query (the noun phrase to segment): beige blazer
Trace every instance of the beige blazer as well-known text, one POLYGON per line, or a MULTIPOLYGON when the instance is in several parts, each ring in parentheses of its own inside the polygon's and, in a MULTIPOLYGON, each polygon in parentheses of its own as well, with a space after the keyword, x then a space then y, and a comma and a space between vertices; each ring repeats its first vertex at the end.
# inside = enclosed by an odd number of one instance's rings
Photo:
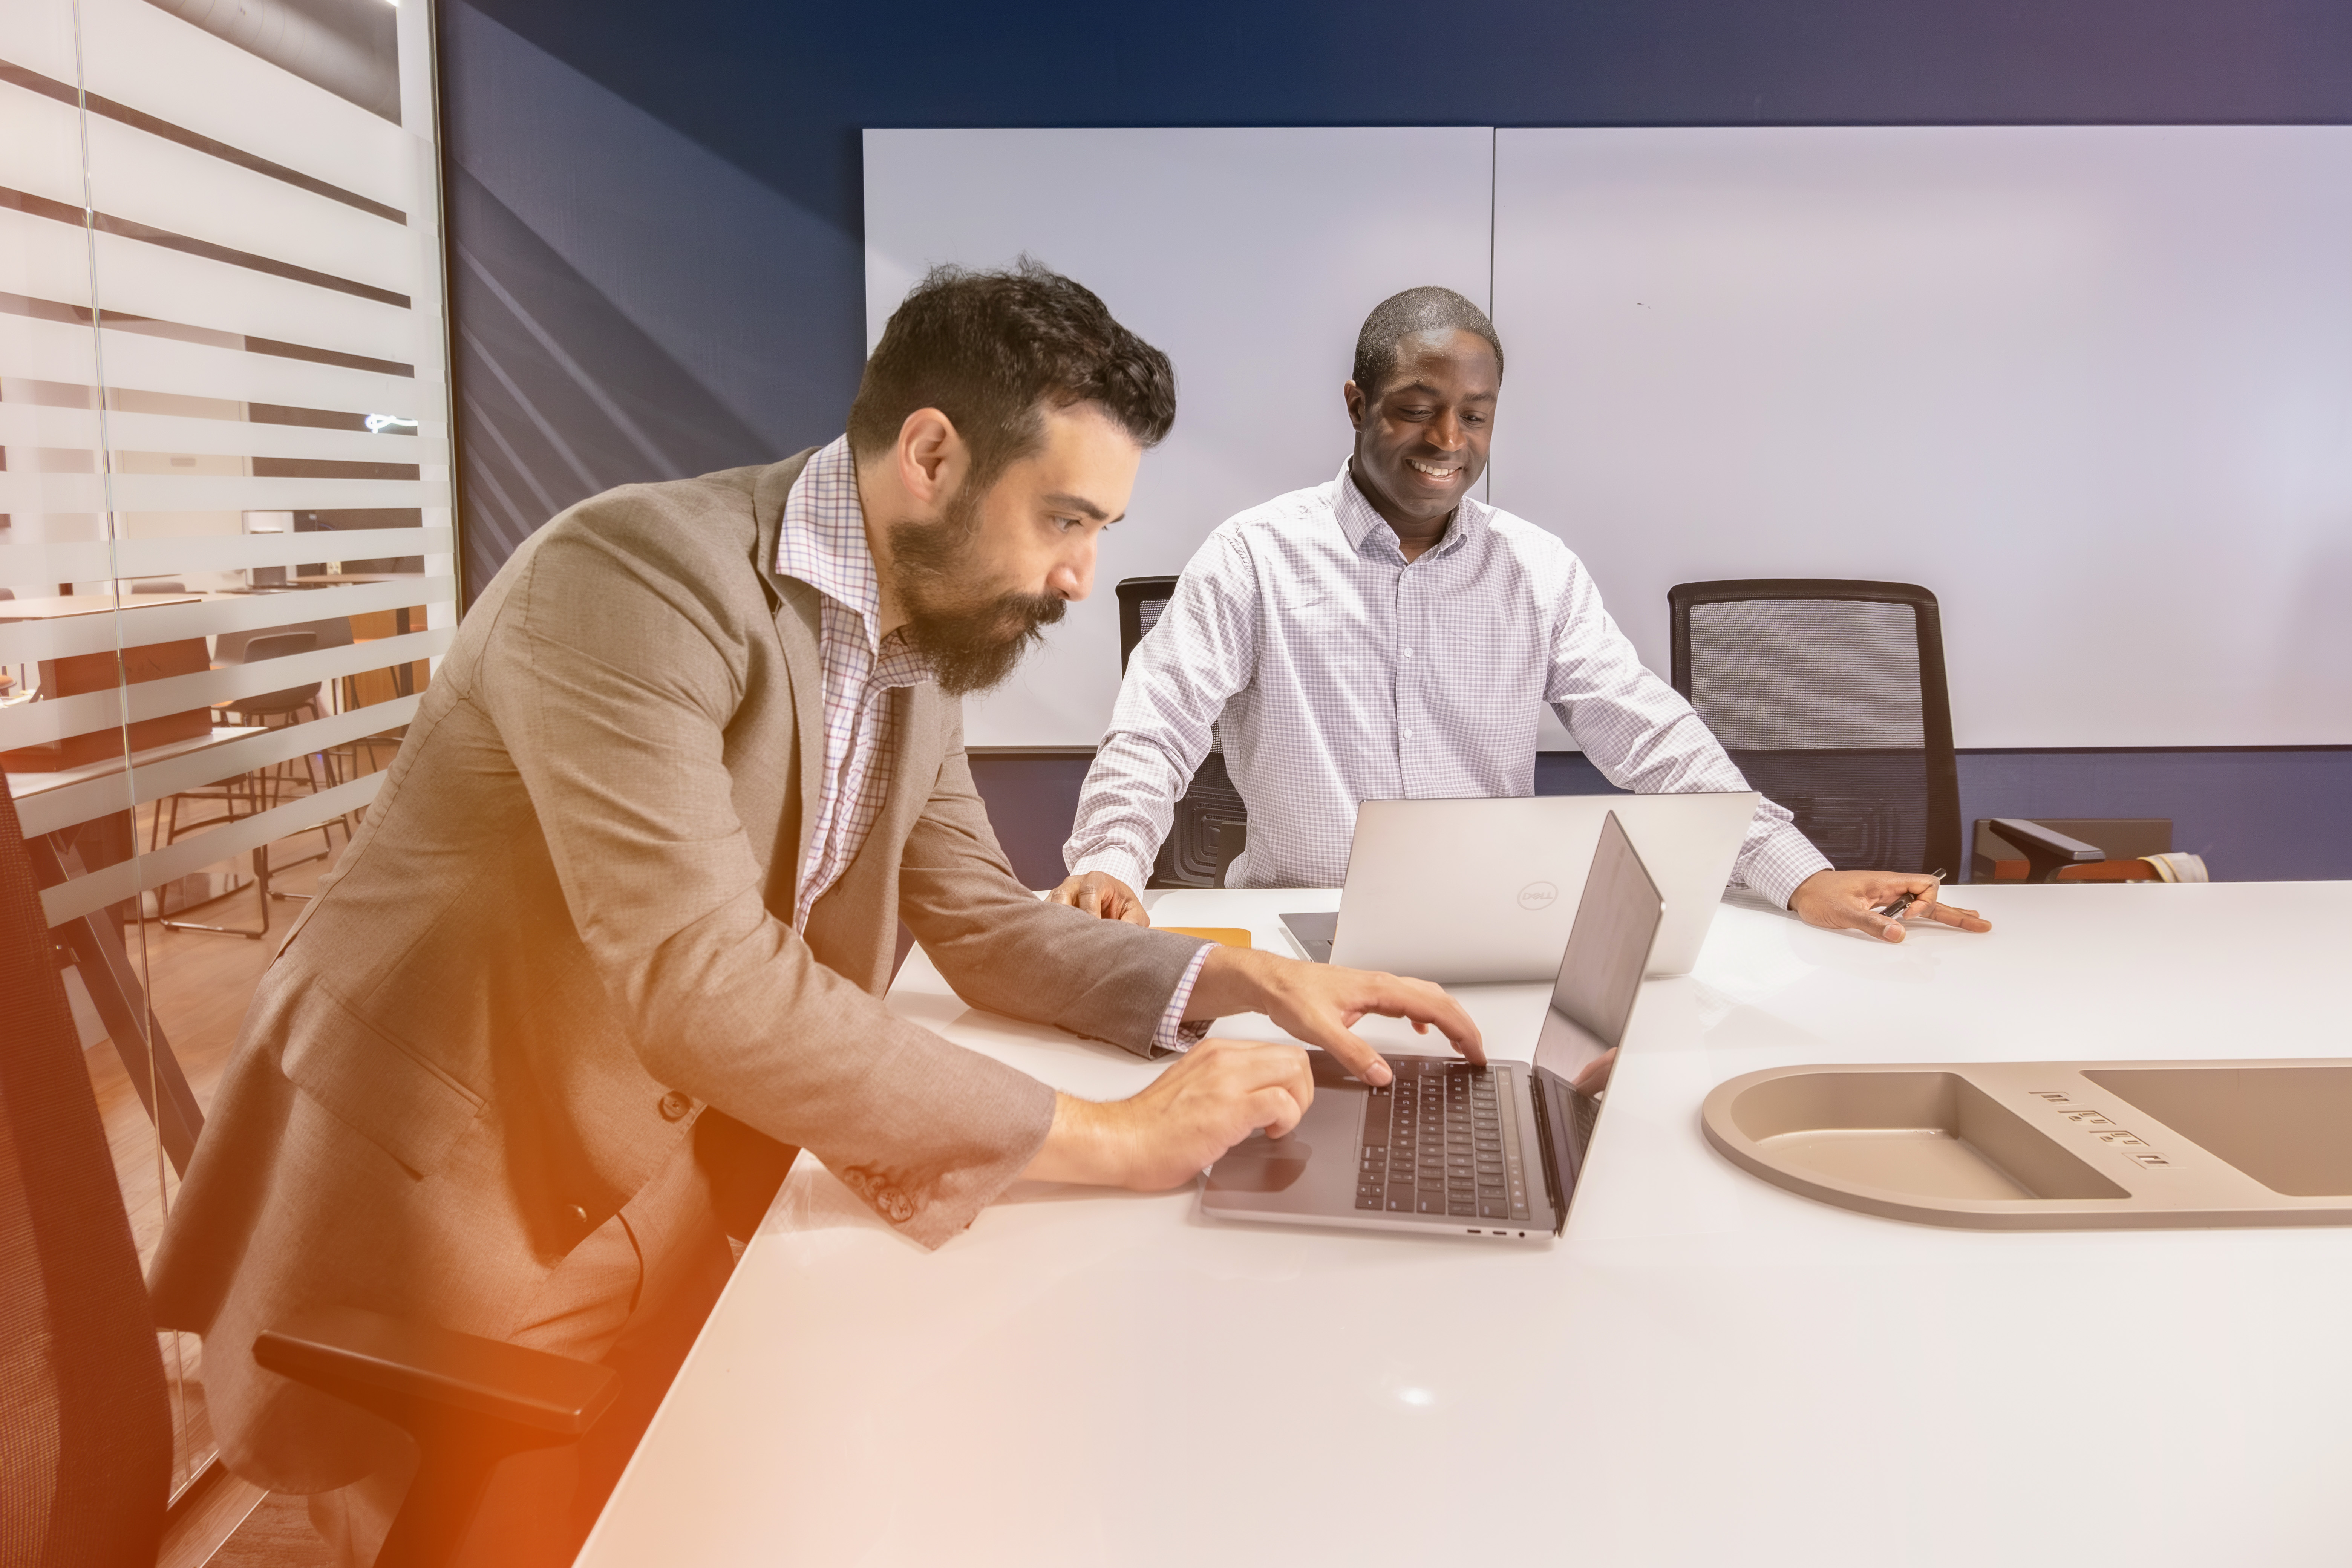
POLYGON ((789 922, 824 763, 817 594, 772 572, 782 508, 805 455, 775 465, 609 491, 570 510, 524 544, 467 616, 354 842, 262 980, 151 1273, 161 1322, 205 1334, 204 1377, 215 1428, 233 1466, 283 1490, 341 1486, 373 1467, 383 1427, 253 1365, 253 1336, 287 1311, 320 1302, 360 1305, 505 1338, 547 1274, 587 1235, 621 1214, 650 1274, 710 1195, 708 1184, 660 1184, 689 1196, 636 1203, 711 1106, 782 1144, 805 1148, 913 1241, 934 1247, 964 1227, 1042 1146, 1055 1097, 1038 1081, 896 1018, 883 1004, 901 918, 968 1003, 1143 1050, 1198 942, 1043 904, 1015 879, 993 836, 962 750, 960 706, 929 683, 898 690, 900 748, 886 802, 863 851, 796 936, 789 922))

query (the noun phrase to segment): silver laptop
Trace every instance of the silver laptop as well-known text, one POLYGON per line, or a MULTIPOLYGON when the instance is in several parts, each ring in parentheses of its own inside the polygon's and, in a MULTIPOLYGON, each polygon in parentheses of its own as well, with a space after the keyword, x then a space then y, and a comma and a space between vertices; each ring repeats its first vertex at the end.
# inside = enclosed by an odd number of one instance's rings
POLYGON ((1394 1082, 1375 1089, 1349 1075, 1326 1052, 1311 1051, 1316 1095, 1301 1122, 1282 1139, 1255 1133, 1218 1160, 1202 1178, 1202 1212, 1227 1219, 1465 1234, 1520 1241, 1543 1241, 1562 1228, 1599 1114, 1599 1098, 1577 1088, 1622 1042, 1663 917, 1664 903, 1615 815, 1605 817, 1530 1065, 1507 1060, 1477 1067, 1452 1057, 1387 1055, 1394 1082))
POLYGON ((1404 974, 1443 984, 1538 982, 1554 975, 1604 818, 1614 814, 1665 898, 1665 917, 1649 963, 1654 975, 1686 974, 1696 963, 1761 796, 1749 792, 1430 800, 1368 801, 1360 805, 1340 910, 1281 916, 1293 939, 1308 959, 1404 974))

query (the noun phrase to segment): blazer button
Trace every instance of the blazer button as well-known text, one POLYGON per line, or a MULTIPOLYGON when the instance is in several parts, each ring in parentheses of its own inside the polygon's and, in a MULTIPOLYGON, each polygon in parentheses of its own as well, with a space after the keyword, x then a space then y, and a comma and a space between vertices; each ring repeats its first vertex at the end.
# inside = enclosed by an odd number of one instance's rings
POLYGON ((584 1226, 588 1221, 588 1215, 583 1206, 574 1205, 571 1206, 569 1211, 578 1223, 584 1226))
POLYGON ((675 1089, 665 1093, 658 1102, 657 1108, 661 1116, 667 1121, 675 1121, 686 1116, 692 1108, 692 1101, 689 1096, 675 1089))
POLYGON ((894 1188, 883 1187, 874 1194, 874 1202, 885 1217, 894 1224, 905 1224, 914 1216, 916 1207, 907 1196, 894 1188))

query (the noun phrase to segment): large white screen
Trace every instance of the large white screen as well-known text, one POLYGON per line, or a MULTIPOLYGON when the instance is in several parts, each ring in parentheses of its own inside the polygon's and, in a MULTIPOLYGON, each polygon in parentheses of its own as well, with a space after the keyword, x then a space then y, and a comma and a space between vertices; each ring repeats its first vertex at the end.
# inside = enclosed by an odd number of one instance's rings
POLYGON ((1880 577, 1927 584, 1942 598, 1958 742, 1967 747, 2249 745, 2352 742, 2352 127, 1976 127, 1570 130, 1143 130, 868 132, 866 159, 868 342, 928 262, 1000 263, 1024 250, 1083 279, 1178 363, 1181 401, 1176 434, 1145 462, 1131 517, 1106 540, 1097 590, 1006 689, 969 709, 975 744, 1088 744, 1097 739, 1117 688, 1115 581, 1179 569, 1209 529, 1238 509, 1335 472, 1349 439, 1337 393, 1362 313, 1395 288, 1444 282, 1492 305, 1509 358, 1489 489, 1493 500, 1558 532, 1591 564, 1612 611, 1655 668, 1667 668, 1666 587, 1678 581, 1748 576, 1880 577))
POLYGON ((1000 691, 967 704, 967 738, 972 744, 1093 744, 1100 739, 1119 680, 1114 583, 1125 577, 1177 573, 1218 522, 1276 494, 1329 479, 1348 453, 1350 437, 1340 398, 1360 320, 1385 295, 1421 283, 1444 283, 1486 304, 1489 289, 1492 133, 1486 129, 1419 129, 867 131, 865 138, 868 345, 907 290, 933 262, 999 266, 1024 251, 1094 289, 1120 320, 1171 355, 1179 375, 1179 416, 1171 437, 1145 459, 1128 519, 1105 534, 1095 590, 1000 691))
POLYGON ((1686 579, 1821 575, 1916 581, 1941 599, 1957 740, 1972 747, 2254 745, 2352 742, 2352 127, 1502 130, 1496 139, 1496 315, 1510 360, 1489 482, 1495 500, 1559 532, 1592 567, 1613 611, 1655 668, 1667 665, 1666 588, 1686 579))

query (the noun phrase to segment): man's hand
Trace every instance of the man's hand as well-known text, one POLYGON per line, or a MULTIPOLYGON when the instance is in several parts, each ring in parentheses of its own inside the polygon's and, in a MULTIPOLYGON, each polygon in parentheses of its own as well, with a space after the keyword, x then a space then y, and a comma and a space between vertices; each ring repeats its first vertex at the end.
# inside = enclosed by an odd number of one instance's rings
POLYGON ((1245 1011, 1263 1013, 1292 1036, 1328 1051, 1355 1076, 1376 1086, 1390 1083, 1393 1073, 1377 1051, 1352 1032, 1352 1026, 1367 1014, 1405 1018, 1422 1034, 1436 1027, 1467 1060, 1485 1062, 1479 1030, 1458 1003, 1436 984, 1385 973, 1307 963, 1252 950, 1218 946, 1204 963, 1186 1012, 1192 1019, 1211 1019, 1245 1011))
POLYGON ((1969 931, 1989 931, 1992 927, 1975 911, 1944 904, 1939 900, 1940 886, 1933 877, 1874 871, 1826 869, 1814 874, 1799 886, 1790 899, 1789 908, 1808 924, 1826 929, 1857 931, 1892 942, 1904 941, 1906 920, 1930 920, 1969 931), (1877 912, 1908 891, 1915 899, 1898 919, 1877 912))
POLYGON ((1058 1094, 1053 1124, 1045 1145, 1023 1173, 1030 1180, 1085 1183, 1152 1192, 1181 1185, 1260 1127, 1277 1138, 1292 1131, 1313 1099, 1311 1071, 1304 1051, 1293 1045, 1209 1038, 1167 1067, 1150 1087, 1128 1100, 1104 1103, 1058 1094))
POLYGON ((1048 894, 1049 901, 1076 908, 1086 913, 1144 926, 1150 926, 1150 916, 1137 893, 1118 879, 1099 870, 1069 877, 1048 894))

